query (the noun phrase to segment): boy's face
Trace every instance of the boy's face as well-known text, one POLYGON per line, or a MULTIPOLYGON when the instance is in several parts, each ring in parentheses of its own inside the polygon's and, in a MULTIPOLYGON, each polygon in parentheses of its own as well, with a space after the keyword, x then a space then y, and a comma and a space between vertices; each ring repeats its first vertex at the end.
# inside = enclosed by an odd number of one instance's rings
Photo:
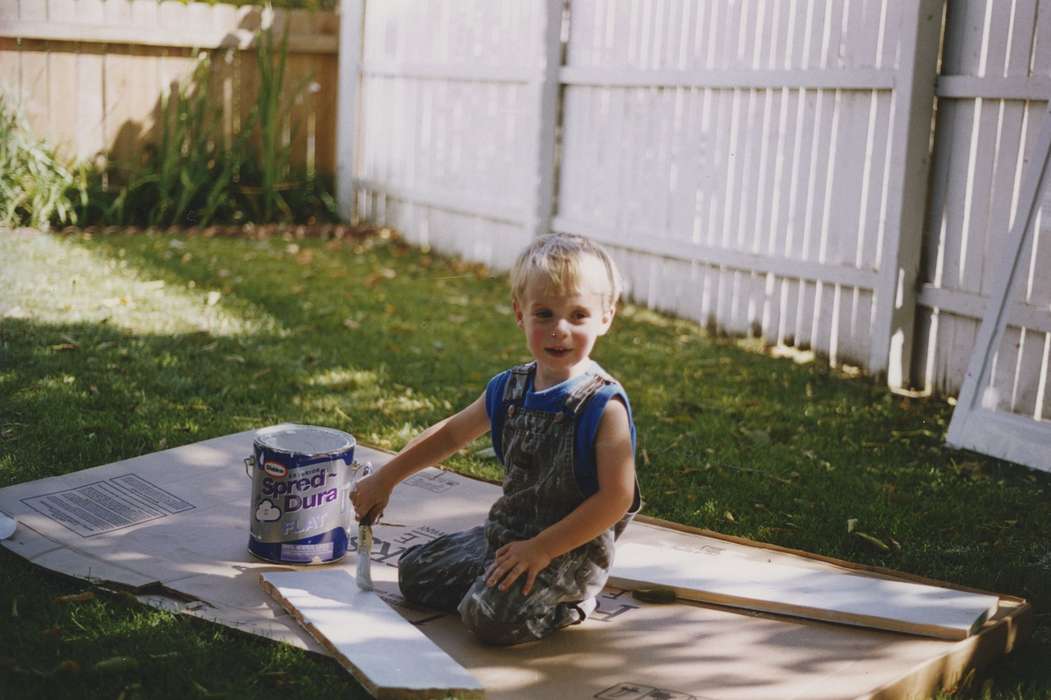
POLYGON ((608 291, 605 284, 605 271, 598 260, 589 259, 582 263, 580 288, 561 294, 539 280, 529 280, 521 299, 514 304, 517 323, 525 332, 529 350, 538 365, 538 377, 543 378, 546 385, 571 378, 586 370, 591 352, 598 337, 607 333, 613 319, 613 310, 607 307, 608 291))

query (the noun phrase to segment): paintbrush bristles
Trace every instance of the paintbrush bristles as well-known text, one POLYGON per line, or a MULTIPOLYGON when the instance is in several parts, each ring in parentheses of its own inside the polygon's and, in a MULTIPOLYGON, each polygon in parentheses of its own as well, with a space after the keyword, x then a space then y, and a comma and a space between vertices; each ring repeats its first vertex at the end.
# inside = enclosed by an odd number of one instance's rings
POLYGON ((359 525, 358 549, 357 554, 358 555, 356 579, 358 587, 362 590, 369 591, 373 590, 373 585, 371 577, 371 563, 370 558, 373 540, 371 526, 367 525, 359 525))

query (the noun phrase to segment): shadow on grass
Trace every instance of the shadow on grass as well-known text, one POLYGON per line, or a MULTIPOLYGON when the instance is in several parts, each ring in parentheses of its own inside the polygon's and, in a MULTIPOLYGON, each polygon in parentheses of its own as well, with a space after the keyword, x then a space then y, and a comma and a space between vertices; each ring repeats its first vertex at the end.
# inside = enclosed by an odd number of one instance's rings
POLYGON ((0 631, 5 641, 0 667, 0 684, 5 698, 106 697, 117 698, 251 697, 255 698, 328 697, 365 700, 371 696, 353 682, 334 660, 183 616, 150 609, 59 574, 42 576, 39 568, 4 550, 0 550, 1 594, 6 614, 0 617, 0 631), (97 593, 94 599, 80 603, 58 604, 55 599, 87 590, 97 593))

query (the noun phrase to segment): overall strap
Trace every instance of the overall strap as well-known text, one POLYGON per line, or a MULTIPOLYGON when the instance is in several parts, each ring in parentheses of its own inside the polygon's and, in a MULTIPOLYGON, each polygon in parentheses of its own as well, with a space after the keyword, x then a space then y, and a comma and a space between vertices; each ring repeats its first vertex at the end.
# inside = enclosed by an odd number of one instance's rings
POLYGON ((530 377, 535 372, 536 366, 535 362, 529 363, 517 366, 509 370, 510 374, 506 383, 501 401, 505 407, 511 404, 521 404, 524 400, 527 389, 530 383, 530 377))
POLYGON ((563 408, 566 413, 573 416, 579 416, 590 399, 603 388, 614 382, 609 378, 597 374, 591 376, 587 379, 578 383, 570 392, 566 398, 563 408))

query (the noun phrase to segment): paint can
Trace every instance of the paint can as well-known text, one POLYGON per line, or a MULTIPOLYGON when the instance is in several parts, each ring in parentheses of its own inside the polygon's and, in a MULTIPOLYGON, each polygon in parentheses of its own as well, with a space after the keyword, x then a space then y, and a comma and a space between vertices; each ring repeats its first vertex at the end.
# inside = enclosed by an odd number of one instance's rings
POLYGON ((361 465, 354 460, 356 440, 346 432, 317 426, 286 424, 257 431, 253 444, 253 455, 244 460, 246 472, 252 479, 249 550, 252 555, 270 562, 299 565, 332 563, 342 559, 347 552, 352 511, 348 496, 361 465))

